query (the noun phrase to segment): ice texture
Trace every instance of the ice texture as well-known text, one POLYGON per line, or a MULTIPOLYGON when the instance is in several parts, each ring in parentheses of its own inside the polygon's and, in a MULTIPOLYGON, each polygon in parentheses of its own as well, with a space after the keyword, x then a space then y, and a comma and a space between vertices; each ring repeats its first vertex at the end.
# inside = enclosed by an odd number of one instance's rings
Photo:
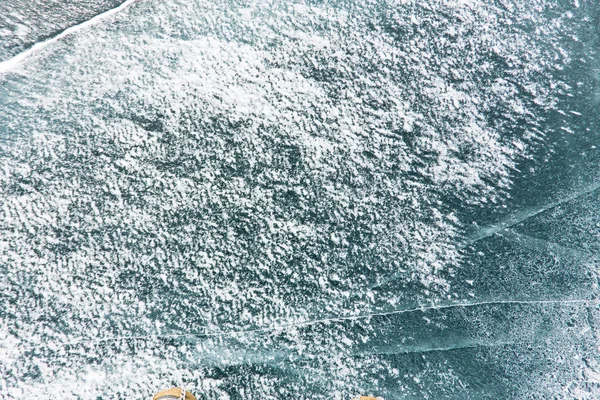
MULTIPOLYGON (((598 273, 600 242, 598 140, 600 5, 593 1, 500 0, 227 2, 196 0, 139 0, 29 52, 0 74, 0 397, 44 399, 54 396, 102 399, 145 398, 163 387, 184 385, 201 398, 283 398, 346 399, 369 392, 390 399, 421 398, 595 398, 600 396, 598 273)), ((7 27, 0 36, 5 59, 120 2, 96 2, 88 8, 76 2, 27 3, 11 0, 1 3, 35 32, 17 41, 7 27), (58 12, 60 23, 43 23, 58 12)), ((11 26, 10 12, 0 20, 11 26)))

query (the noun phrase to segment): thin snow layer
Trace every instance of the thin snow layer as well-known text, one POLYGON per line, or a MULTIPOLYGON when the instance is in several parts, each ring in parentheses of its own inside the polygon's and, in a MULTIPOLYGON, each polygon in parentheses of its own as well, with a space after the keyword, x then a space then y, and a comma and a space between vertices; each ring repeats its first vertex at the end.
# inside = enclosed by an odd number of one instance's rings
MULTIPOLYGON (((555 91, 568 90, 551 72, 570 62, 569 53, 547 38, 563 34, 573 15, 554 16, 537 0, 494 5, 477 1, 326 3, 262 3, 141 0, 120 13, 39 50, 0 77, 0 159, 0 288, 0 392, 10 397, 41 398, 61 394, 91 398, 140 398, 163 386, 184 384, 210 398, 343 398, 365 391, 387 392, 389 398, 425 394, 440 380, 447 396, 478 390, 480 383, 464 365, 447 366, 441 353, 477 349, 470 362, 493 359, 493 349, 537 343, 544 318, 562 310, 560 303, 493 304, 413 311, 422 303, 451 304, 452 273, 462 259, 462 233, 471 211, 506 200, 516 164, 544 139, 538 128, 544 111, 556 108, 555 91), (504 332, 488 342, 456 327, 479 312, 490 318, 501 307, 516 307, 528 316, 528 332, 504 332), (404 290, 387 293, 370 289, 393 279, 404 290), (423 361, 399 359, 408 354, 423 361)), ((585 313, 586 303, 565 304, 576 315, 585 313)))

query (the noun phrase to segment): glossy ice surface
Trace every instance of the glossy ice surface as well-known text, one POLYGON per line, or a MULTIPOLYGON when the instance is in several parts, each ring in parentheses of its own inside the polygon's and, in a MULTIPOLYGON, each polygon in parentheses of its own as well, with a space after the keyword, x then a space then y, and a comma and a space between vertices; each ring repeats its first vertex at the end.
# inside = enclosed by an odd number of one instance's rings
POLYGON ((183 384, 200 398, 349 399, 352 395, 373 393, 388 399, 455 398, 600 398, 599 332, 600 192, 600 3, 591 0, 275 1, 142 0, 134 1, 5 1, 0 3, 0 113, 0 398, 143 399, 159 389, 183 384))

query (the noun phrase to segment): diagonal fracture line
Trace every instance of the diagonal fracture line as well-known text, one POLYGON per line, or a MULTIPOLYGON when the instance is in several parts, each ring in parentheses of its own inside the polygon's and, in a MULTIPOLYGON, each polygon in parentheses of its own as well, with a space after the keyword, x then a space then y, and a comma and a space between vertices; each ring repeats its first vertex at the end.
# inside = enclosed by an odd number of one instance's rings
MULTIPOLYGON (((537 209, 531 209, 518 212, 508 217, 503 221, 491 226, 482 227, 472 234, 468 236, 462 246, 470 245, 479 241, 497 234, 507 233, 510 228, 535 216, 560 205, 579 198, 596 191, 600 189, 600 182, 591 185, 585 189, 577 192, 561 200, 548 204, 537 209)), ((400 273, 396 273, 380 282, 373 285, 369 289, 374 290, 397 280, 403 275, 400 273)))
POLYGON ((509 217, 505 220, 495 225, 481 228, 467 239, 467 244, 471 244, 491 236, 504 230, 512 227, 537 215, 562 204, 576 199, 596 191, 600 188, 600 183, 596 183, 581 191, 577 192, 565 198, 549 204, 537 209, 521 211, 509 217))
POLYGON ((489 305, 542 305, 565 304, 600 304, 600 300, 571 299, 569 300, 502 300, 458 303, 443 305, 436 305, 372 313, 342 316, 337 316, 285 324, 268 326, 236 331, 221 331, 190 333, 159 335, 138 335, 113 337, 57 343, 49 343, 41 345, 22 347, 21 349, 25 351, 45 347, 57 346, 58 347, 116 342, 128 340, 166 339, 189 338, 206 338, 225 337, 229 336, 233 337, 247 334, 286 330, 292 328, 309 326, 323 323, 349 321, 355 321, 375 317, 396 315, 415 312, 425 312, 433 310, 474 307, 489 305))
POLYGON ((28 49, 7 60, 0 62, 0 74, 16 70, 24 60, 47 46, 83 29, 94 25, 106 18, 119 12, 128 7, 138 0, 127 0, 115 8, 114 8, 99 14, 81 23, 70 27, 55 36, 43 41, 36 43, 28 49))

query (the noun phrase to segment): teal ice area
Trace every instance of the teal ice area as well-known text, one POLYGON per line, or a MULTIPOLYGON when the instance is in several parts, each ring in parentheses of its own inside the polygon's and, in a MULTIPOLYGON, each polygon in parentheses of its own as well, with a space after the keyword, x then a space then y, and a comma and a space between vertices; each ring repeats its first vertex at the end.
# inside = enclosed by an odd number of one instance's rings
POLYGON ((211 0, 37 1, 6 0, 0 4, 0 399, 145 399, 161 388, 184 385, 201 399, 348 399, 359 394, 375 394, 387 399, 461 399, 600 398, 599 286, 600 240, 600 2, 589 0, 529 0, 217 1, 211 0))

